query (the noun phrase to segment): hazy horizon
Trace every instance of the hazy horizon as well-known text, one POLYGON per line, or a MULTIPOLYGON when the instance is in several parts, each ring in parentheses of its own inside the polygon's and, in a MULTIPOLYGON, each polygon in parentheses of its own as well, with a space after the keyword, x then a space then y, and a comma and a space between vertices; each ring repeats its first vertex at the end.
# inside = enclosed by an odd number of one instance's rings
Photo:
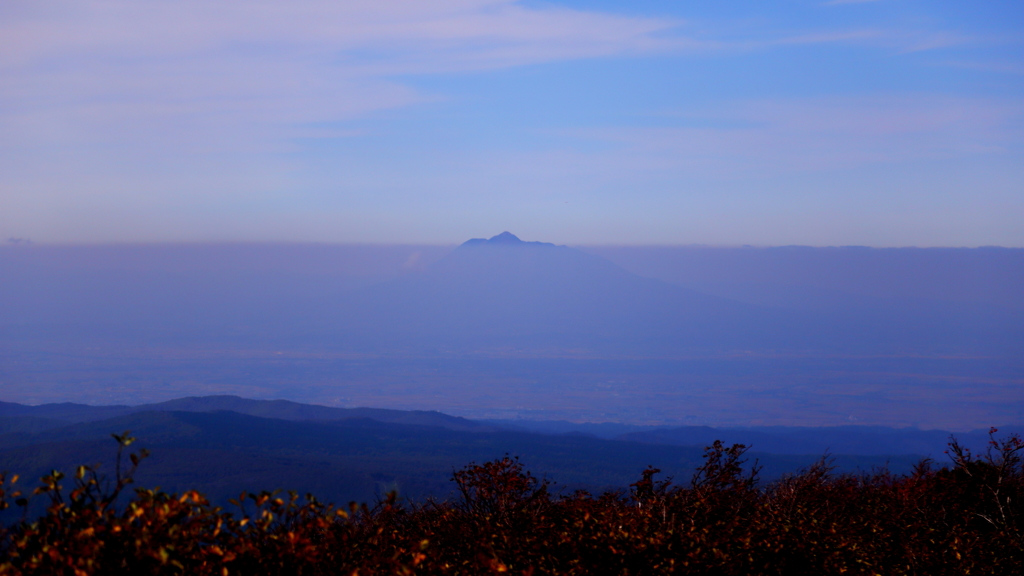
POLYGON ((527 242, 505 235, 459 246, 288 244, 173 244, 78 246, 28 246, 0 251, 0 400, 34 403, 72 400, 96 404, 136 404, 211 393, 286 399, 330 405, 428 409, 475 418, 515 418, 721 425, 831 425, 855 423, 962 429, 1024 420, 1019 359, 1024 348, 1024 249, 874 248, 571 247, 527 242))
MULTIPOLYGON (((211 240, 109 241, 96 242, 83 241, 41 242, 26 238, 11 238, 7 239, 6 244, 0 244, 0 249, 9 248, 13 249, 31 247, 105 247, 128 246, 158 246, 247 245, 342 246, 425 247, 455 249, 463 242, 384 242, 276 240, 211 240)), ((892 249, 984 249, 988 248, 1007 249, 1024 249, 1024 246, 1017 246, 990 244, 968 245, 881 245, 859 244, 720 244, 696 242, 686 243, 631 243, 627 242, 611 243, 594 242, 590 243, 566 242, 558 244, 576 248, 711 248, 735 249, 740 248, 760 249, 769 248, 853 248, 892 249)), ((467 236, 466 240, 475 239, 467 236)))

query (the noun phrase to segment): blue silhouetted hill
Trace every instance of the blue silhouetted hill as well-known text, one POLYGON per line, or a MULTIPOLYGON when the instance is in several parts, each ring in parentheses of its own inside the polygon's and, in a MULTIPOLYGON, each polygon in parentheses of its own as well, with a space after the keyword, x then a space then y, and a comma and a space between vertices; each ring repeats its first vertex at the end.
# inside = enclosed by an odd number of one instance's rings
MULTIPOLYGON (((307 491, 338 501, 368 499, 397 487, 403 495, 419 497, 448 495, 450 471, 472 461, 486 461, 508 453, 522 456, 534 472, 556 478, 570 488, 624 488, 650 463, 682 479, 699 464, 704 447, 716 440, 753 445, 751 456, 765 466, 764 478, 776 478, 811 464, 827 451, 835 455, 834 465, 848 471, 887 466, 896 473, 907 471, 922 457, 931 455, 942 463, 941 451, 949 432, 873 427, 716 429, 707 427, 667 428, 624 427, 634 430, 616 438, 600 438, 587 433, 618 433, 623 425, 517 421, 480 423, 435 412, 335 408, 280 401, 262 401, 226 396, 184 398, 145 406, 25 405, 6 403, 0 406, 0 468, 34 478, 55 469, 69 471, 77 464, 103 462, 107 473, 112 472, 113 445, 109 434, 128 430, 154 455, 143 466, 140 483, 176 491, 198 488, 222 501, 244 490, 286 488, 307 491), (75 421, 53 419, 58 415, 75 421)), ((983 451, 987 437, 984 430, 957 434, 965 446, 983 451)))
POLYGON ((199 412, 230 411, 248 415, 293 421, 330 421, 356 419, 371 419, 378 422, 429 426, 458 430, 486 430, 487 426, 470 420, 433 411, 408 411, 362 407, 354 408, 342 408, 298 403, 285 400, 257 400, 228 395, 188 397, 163 402, 133 406, 98 406, 70 403, 45 404, 33 406, 4 402, 0 402, 0 415, 11 428, 39 430, 75 423, 93 422, 141 412, 199 412))
MULTIPOLYGON (((113 474, 114 444, 109 434, 130 429, 139 442, 133 447, 152 451, 139 473, 138 484, 176 491, 199 489, 222 502, 243 490, 292 489, 335 501, 370 500, 394 488, 408 497, 447 496, 453 487, 449 481, 452 471, 472 461, 482 462, 510 454, 520 455, 535 473, 558 479, 565 488, 624 489, 646 465, 656 464, 668 473, 684 477, 700 464, 703 447, 662 445, 566 434, 539 434, 476 424, 461 428, 396 422, 395 411, 376 411, 375 416, 393 418, 388 422, 350 412, 329 413, 348 416, 324 421, 319 406, 284 407, 285 418, 260 416, 215 409, 225 398, 192 398, 164 404, 163 408, 203 408, 195 411, 164 410, 151 406, 110 418, 0 433, 0 462, 4 470, 20 473, 25 478, 39 477, 53 469, 71 472, 79 463, 102 463, 101 472, 113 474)), ((911 455, 873 456, 840 455, 835 463, 844 470, 867 470, 888 462, 896 469, 905 470, 919 458, 911 455)), ((765 467, 764 477, 773 478, 811 464, 820 454, 794 456, 754 454, 765 467)), ((248 404, 229 399, 239 408, 259 406, 262 413, 282 415, 280 403, 248 404)), ((0 416, 0 426, 18 417, 0 416)))
POLYGON ((529 242, 525 242, 515 235, 506 231, 488 239, 484 238, 477 238, 471 239, 463 243, 461 247, 486 246, 494 246, 498 245, 515 246, 539 246, 554 247, 554 244, 534 241, 529 242))

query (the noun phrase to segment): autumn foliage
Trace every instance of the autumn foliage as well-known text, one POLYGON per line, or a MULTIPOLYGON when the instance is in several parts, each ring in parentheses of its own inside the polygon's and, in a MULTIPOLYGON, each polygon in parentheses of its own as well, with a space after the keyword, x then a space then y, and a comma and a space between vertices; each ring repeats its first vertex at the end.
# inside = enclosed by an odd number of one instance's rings
MULTIPOLYGON (((530 475, 518 460, 510 457, 464 468, 453 475, 458 497, 453 501, 400 504, 393 495, 373 506, 351 504, 343 509, 292 493, 242 494, 229 511, 214 506, 196 491, 177 495, 137 488, 127 504, 120 503, 143 454, 135 454, 106 481, 89 467, 80 467, 70 479, 54 472, 29 494, 19 493, 17 476, 0 476, 0 508, 28 508, 28 497, 49 498, 49 509, 40 519, 25 518, 0 533, 0 575, 42 574, 103 575, 185 574, 193 575, 332 574, 651 574, 778 575, 867 574, 1024 574, 1024 472, 1021 459, 1024 445, 1017 436, 997 441, 993 436, 989 451, 979 457, 951 442, 951 464, 940 469, 924 461, 910 474, 837 475, 823 461, 801 473, 761 486, 755 467, 745 467, 743 445, 707 447, 704 463, 686 484, 657 479, 658 469, 648 468, 628 492, 559 494, 546 481, 530 475)), ((133 439, 127 433, 116 436, 122 454, 133 439)))

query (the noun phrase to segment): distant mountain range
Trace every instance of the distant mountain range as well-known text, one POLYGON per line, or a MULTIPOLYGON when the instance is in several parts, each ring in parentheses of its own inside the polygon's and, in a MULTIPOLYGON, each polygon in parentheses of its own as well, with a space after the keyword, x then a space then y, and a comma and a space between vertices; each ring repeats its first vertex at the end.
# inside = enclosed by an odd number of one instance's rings
MULTIPOLYGON (((469 463, 518 454, 534 473, 556 479, 564 489, 624 489, 649 464, 685 481, 701 461, 702 448, 716 439, 754 445, 750 457, 765 466, 763 476, 768 479, 801 469, 829 451, 838 470, 870 470, 884 466, 901 473, 947 440, 949 434, 941 431, 899 430, 873 427, 740 429, 625 427, 629 431, 614 438, 599 438, 594 432, 606 435, 624 431, 621 425, 515 421, 476 422, 435 412, 411 412, 363 408, 343 409, 281 401, 249 400, 231 396, 191 397, 146 406, 24 405, 0 402, 0 468, 33 479, 52 469, 70 470, 74 465, 101 462, 109 474, 115 448, 108 435, 129 429, 154 456, 143 465, 139 483, 171 490, 200 489, 221 502, 243 490, 284 488, 311 492, 333 501, 370 500, 393 488, 412 498, 449 495, 451 471, 469 463)), ((984 433, 961 434, 967 445, 983 447, 984 433)))
POLYGON ((71 403, 65 403, 30 406, 0 401, 0 418, 28 418, 51 423, 49 427, 56 427, 72 423, 94 422, 142 412, 199 412, 230 411, 248 415, 293 421, 331 421, 357 419, 371 419, 377 422, 430 426, 454 430, 481 430, 489 427, 470 420, 433 411, 408 411, 368 408, 341 408, 297 403, 284 400, 252 400, 234 396, 221 395, 217 396, 192 397, 136 406, 95 406, 71 403))
MULTIPOLYGON (((951 436, 975 450, 984 450, 988 438, 986 430, 955 433, 941 430, 898 429, 874 426, 716 428, 705 426, 643 426, 614 423, 581 423, 535 420, 471 420, 434 411, 412 411, 369 408, 340 408, 278 400, 256 400, 227 395, 182 398, 158 403, 133 406, 95 406, 71 403, 63 403, 32 406, 0 401, 0 433, 33 433, 66 427, 73 424, 93 423, 144 413, 188 412, 203 413, 226 411, 250 416, 297 422, 330 422, 372 420, 379 423, 438 428, 459 432, 491 433, 502 430, 554 436, 567 435, 650 444, 703 447, 717 440, 754 446, 760 452, 775 454, 806 455, 837 454, 869 456, 901 454, 916 454, 939 458, 951 436)), ((1021 426, 1010 426, 1001 433, 1024 433, 1021 426)))

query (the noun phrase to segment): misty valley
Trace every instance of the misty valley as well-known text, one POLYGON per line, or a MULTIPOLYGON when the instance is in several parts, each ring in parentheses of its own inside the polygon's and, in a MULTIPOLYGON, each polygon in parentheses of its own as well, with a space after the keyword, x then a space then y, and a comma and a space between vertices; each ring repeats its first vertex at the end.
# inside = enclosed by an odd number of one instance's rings
POLYGON ((963 430, 1024 421, 1024 307, 1024 249, 718 248, 574 248, 521 240, 508 233, 456 247, 398 246, 252 245, 25 247, 0 250, 0 366, 5 401, 32 404, 67 401, 94 404, 142 404, 189 396, 224 394, 322 404, 438 411, 471 418, 537 419, 648 424, 828 426, 854 424, 963 430))

